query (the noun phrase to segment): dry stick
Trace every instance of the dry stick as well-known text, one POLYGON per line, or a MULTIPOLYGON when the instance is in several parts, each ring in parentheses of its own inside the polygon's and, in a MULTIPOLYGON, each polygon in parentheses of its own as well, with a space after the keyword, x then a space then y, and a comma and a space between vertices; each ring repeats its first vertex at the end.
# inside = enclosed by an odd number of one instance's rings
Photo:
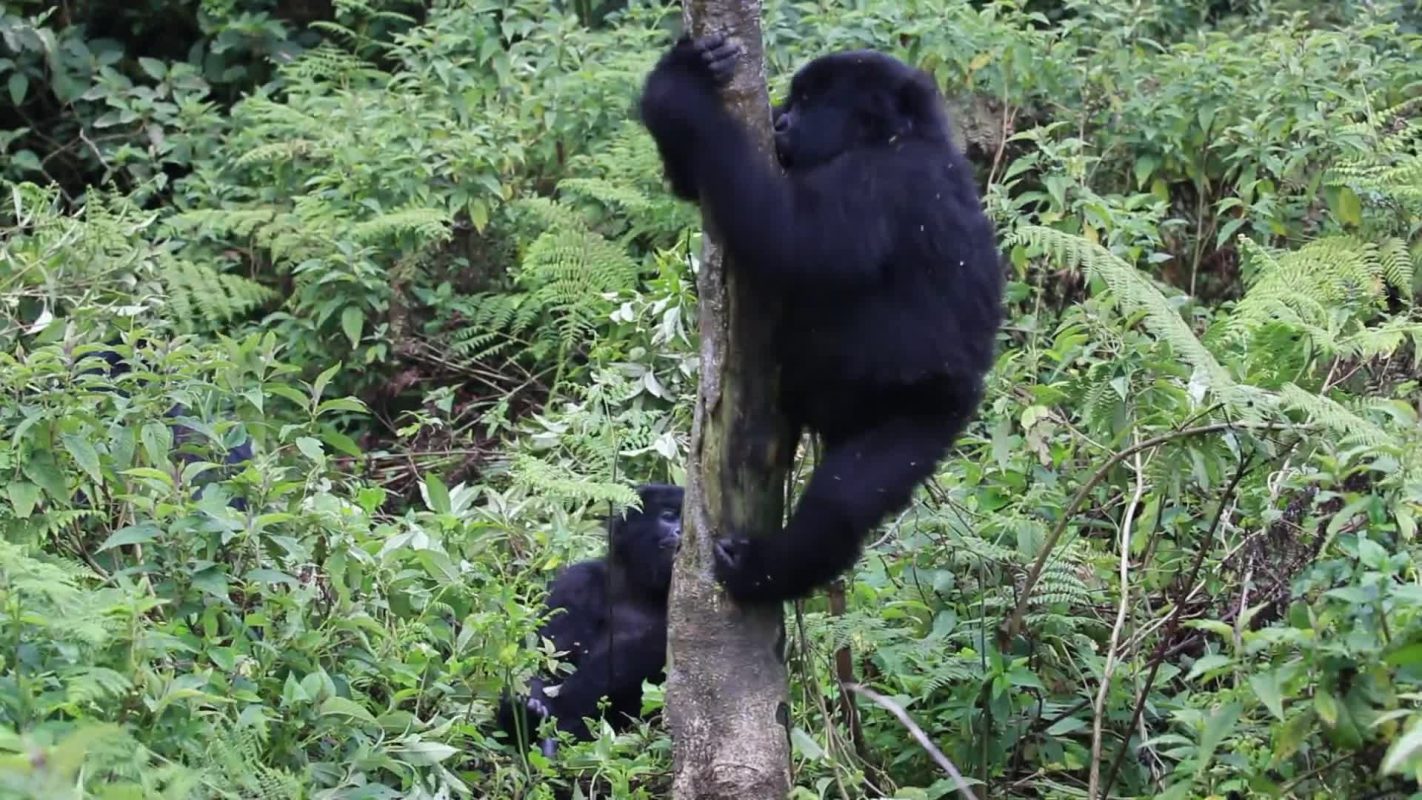
POLYGON ((1278 423, 1223 422, 1173 431, 1145 440, 1114 454, 1095 471, 1071 499, 1058 522, 1045 541, 1025 580, 1018 600, 1011 614, 1001 625, 998 632, 998 645, 1005 649, 1011 638, 1019 632, 1023 616, 1035 585, 1039 580, 1049 556, 1088 494, 1109 472, 1119 462, 1135 454, 1181 438, 1235 429, 1254 429, 1271 430, 1305 427, 1278 423))
POLYGON ((1098 790, 1100 783, 1100 765, 1104 724, 1104 709, 1112 677, 1117 665, 1121 635, 1126 621, 1129 601, 1130 549, 1132 526, 1145 489, 1144 470, 1139 453, 1135 455, 1136 487, 1124 516, 1120 532, 1120 549, 1119 564, 1120 596, 1116 619, 1111 634, 1093 710, 1093 724, 1088 792, 1087 799, 1099 797, 1098 790))
MULTIPOLYGON (((868 754, 856 707, 848 692, 841 689, 839 700, 839 712, 842 723, 848 730, 851 745, 855 753, 861 760, 868 762, 868 754)), ((846 636, 844 643, 833 654, 836 679, 843 685, 855 682, 854 667, 852 652, 846 636)), ((847 610, 845 583, 843 579, 837 579, 827 588, 828 613, 835 618, 843 618, 847 610)))
POLYGON ((887 710, 899 720, 936 763, 952 778, 961 794, 969 800, 977 800, 976 796, 953 764, 932 742, 925 733, 907 714, 900 706, 887 698, 857 683, 841 684, 844 689, 861 694, 887 710))
POLYGON ((1187 579, 1181 584, 1179 596, 1167 617, 1166 624, 1138 698, 1120 746, 1102 787, 1102 797, 1107 797, 1129 748, 1130 731, 1139 723, 1149 694, 1160 665, 1165 659, 1166 648, 1178 628, 1179 619, 1196 583, 1205 555, 1208 551, 1207 542, 1215 536, 1224 514, 1239 484, 1250 466, 1250 459, 1243 458, 1231 481, 1220 498, 1219 505, 1204 538, 1197 548, 1196 555, 1187 579))

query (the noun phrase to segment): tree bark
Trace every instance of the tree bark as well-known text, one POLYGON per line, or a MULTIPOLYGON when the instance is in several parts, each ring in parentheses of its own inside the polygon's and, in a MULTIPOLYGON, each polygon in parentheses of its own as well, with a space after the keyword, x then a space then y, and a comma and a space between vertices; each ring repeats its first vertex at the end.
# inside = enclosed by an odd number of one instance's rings
MULTIPOLYGON (((729 525, 746 532, 779 531, 783 518, 784 482, 794 443, 777 408, 777 372, 770 344, 777 308, 752 294, 725 264, 713 230, 707 230, 697 282, 700 338, 700 388, 693 424, 684 509, 685 533, 671 589, 666 717, 673 739, 673 796, 679 800, 782 800, 790 789, 789 707, 784 652, 783 605, 739 607, 720 590, 711 573, 714 537, 729 525)), ((769 107, 764 77, 757 0, 685 0, 685 28, 695 36, 721 30, 738 40, 744 49, 741 65, 722 97, 732 112, 747 122, 761 144, 761 156, 770 160, 769 107)))

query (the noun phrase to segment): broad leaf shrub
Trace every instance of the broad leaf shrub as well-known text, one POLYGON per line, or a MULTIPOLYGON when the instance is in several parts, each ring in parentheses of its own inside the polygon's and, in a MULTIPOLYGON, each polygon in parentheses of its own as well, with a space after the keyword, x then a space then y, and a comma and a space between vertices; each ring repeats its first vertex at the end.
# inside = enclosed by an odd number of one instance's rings
POLYGON ((357 42, 384 42, 413 23, 408 0, 365 0, 328 4, 237 0, 214 2, 98 0, 70 7, 36 0, 17 0, 0 9, 0 84, 9 110, 1 117, 9 129, 0 134, 0 176, 13 180, 56 181, 76 196, 87 184, 113 181, 144 196, 165 192, 173 175, 182 173, 210 152, 222 108, 271 78, 275 66, 330 36, 357 42))
MULTIPOLYGON (((164 251, 139 247, 152 215, 125 203, 95 203, 75 217, 55 213, 48 195, 23 185, 10 194, 21 215, 0 265, 9 310, 0 360, 0 462, 6 501, 0 508, 0 626, 13 646, 0 662, 0 780, 9 796, 366 796, 385 785, 407 797, 472 792, 518 796, 547 764, 513 761, 506 745, 487 736, 498 689, 524 680, 544 654, 531 637, 546 571, 601 549, 600 509, 518 491, 423 481, 419 504, 391 513, 388 492, 350 473, 361 452, 340 430, 365 411, 357 401, 329 394, 339 364, 304 382, 272 332, 210 342, 174 334, 162 314, 164 251), (256 457, 230 472, 218 468, 229 447, 250 437, 256 457), (108 347, 125 356, 131 371, 111 378, 95 353, 108 347), (147 286, 148 304, 135 304, 124 288, 147 286), (176 453, 175 421, 194 431, 176 453), (176 402, 187 409, 179 419, 166 414, 176 402)), ((664 749, 637 748, 635 733, 568 751, 621 796, 644 796, 646 776, 660 774, 664 749)), ((630 300, 624 326, 683 334, 678 325, 630 300)), ((550 773, 531 796, 544 796, 565 777, 550 773)))

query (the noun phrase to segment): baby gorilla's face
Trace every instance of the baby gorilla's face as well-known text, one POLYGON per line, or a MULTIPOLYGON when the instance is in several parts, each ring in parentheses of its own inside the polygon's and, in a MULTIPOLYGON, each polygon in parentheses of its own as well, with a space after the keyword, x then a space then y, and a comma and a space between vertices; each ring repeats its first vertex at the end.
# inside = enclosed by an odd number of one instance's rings
POLYGON ((670 583, 672 567, 681 539, 684 490, 677 486, 652 484, 639 487, 638 492, 642 502, 642 509, 628 509, 623 518, 614 520, 613 543, 613 556, 638 583, 652 590, 665 592, 670 583))

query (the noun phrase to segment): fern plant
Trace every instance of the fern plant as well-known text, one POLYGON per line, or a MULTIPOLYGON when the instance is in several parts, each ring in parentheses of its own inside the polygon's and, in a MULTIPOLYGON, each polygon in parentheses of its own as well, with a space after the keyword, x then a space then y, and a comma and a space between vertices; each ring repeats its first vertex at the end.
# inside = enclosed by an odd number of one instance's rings
POLYGON ((215 261, 188 260, 175 255, 174 242, 157 214, 143 210, 133 198, 97 190, 90 192, 78 213, 65 213, 58 189, 25 183, 4 186, 11 216, 0 229, 7 245, 0 249, 0 291, 4 292, 6 323, 1 336, 14 336, 25 330, 36 334, 56 318, 88 317, 111 325, 115 318, 135 318, 184 331, 213 331, 255 311, 273 299, 272 291, 249 279, 221 270, 215 261))
MULTIPOLYGON (((1422 341, 1422 328, 1404 319, 1388 319, 1380 327, 1367 326, 1387 285, 1410 280, 1412 265, 1391 246, 1386 251, 1352 238, 1322 239, 1285 256, 1273 256, 1251 242, 1241 245, 1261 262, 1249 293, 1217 324, 1236 344, 1249 340, 1254 331, 1272 336, 1275 323, 1286 323, 1297 335, 1318 343, 1325 352, 1363 357, 1389 356, 1405 343, 1422 341)), ((1125 317, 1139 316, 1148 332, 1194 369, 1192 381, 1212 394, 1225 418, 1256 423, 1297 411, 1344 440, 1361 435, 1377 444, 1402 445, 1396 436, 1380 435, 1376 427, 1337 401, 1300 388, 1297 382, 1310 383, 1311 374, 1276 386, 1262 386, 1239 379, 1251 372, 1250 361, 1267 361, 1275 354, 1244 347, 1221 351, 1236 368, 1228 369, 1214 351, 1194 333, 1164 293, 1148 278, 1124 260, 1085 238, 1039 226, 1023 226, 1013 235, 1013 242, 1044 250, 1066 266, 1081 267, 1107 285, 1109 299, 1125 317)))
POLYGON ((544 230, 527 248, 512 275, 517 290, 509 293, 484 293, 474 297, 469 312, 469 327, 457 334, 456 354, 483 358, 515 336, 524 338, 534 358, 554 358, 559 365, 567 363, 574 349, 589 342, 612 309, 613 298, 636 287, 640 268, 624 248, 593 230, 574 210, 546 198, 532 198, 522 201, 518 207, 532 218, 527 224, 544 230))
POLYGON ((559 181, 557 198, 534 197, 523 199, 512 206, 518 228, 533 235, 511 275, 513 291, 479 293, 461 306, 464 325, 454 333, 454 353, 467 358, 487 358, 500 353, 555 365, 554 387, 560 386, 575 355, 588 352, 615 306, 638 288, 645 267, 640 253, 671 245, 695 220, 694 211, 670 196, 659 186, 660 162, 650 139, 639 126, 628 124, 619 129, 604 148, 577 158, 569 165, 573 176, 559 181))

